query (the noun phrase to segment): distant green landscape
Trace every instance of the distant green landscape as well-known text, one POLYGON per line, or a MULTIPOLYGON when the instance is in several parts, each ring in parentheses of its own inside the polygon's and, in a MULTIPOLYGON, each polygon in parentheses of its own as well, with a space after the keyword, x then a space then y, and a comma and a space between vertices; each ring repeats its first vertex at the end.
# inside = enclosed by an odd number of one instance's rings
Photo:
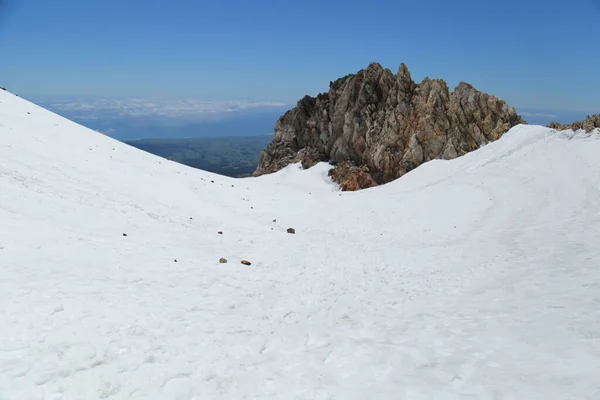
POLYGON ((262 135, 260 136, 218 137, 186 138, 123 140, 124 142, 132 146, 145 151, 188 166, 231 177, 242 177, 249 176, 256 169, 259 159, 260 151, 264 149, 272 139, 272 135, 262 135))

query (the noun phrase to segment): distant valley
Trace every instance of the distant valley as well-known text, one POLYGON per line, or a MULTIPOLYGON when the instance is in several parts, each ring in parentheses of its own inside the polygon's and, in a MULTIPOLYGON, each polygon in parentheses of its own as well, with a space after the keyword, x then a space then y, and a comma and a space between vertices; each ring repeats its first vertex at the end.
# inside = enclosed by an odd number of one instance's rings
POLYGON ((258 136, 239 136, 217 137, 150 139, 124 140, 123 142, 142 150, 188 166, 231 177, 243 177, 251 175, 257 167, 260 153, 272 139, 272 135, 260 135, 258 136))
POLYGON ((50 99, 38 98, 33 100, 41 106, 91 129, 150 153, 196 168, 231 177, 242 177, 251 175, 257 167, 260 153, 272 139, 274 123, 288 108, 285 104, 273 102, 176 100, 120 99, 103 98, 93 99, 78 98, 50 99))

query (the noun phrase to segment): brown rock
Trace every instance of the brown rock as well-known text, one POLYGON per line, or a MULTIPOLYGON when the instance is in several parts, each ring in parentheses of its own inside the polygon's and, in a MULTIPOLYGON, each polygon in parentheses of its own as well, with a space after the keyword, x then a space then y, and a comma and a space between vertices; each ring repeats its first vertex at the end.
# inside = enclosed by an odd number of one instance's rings
POLYGON ((246 260, 242 260, 241 263, 245 265, 250 266, 251 264, 252 263, 246 260))
MULTIPOLYGON (((394 180, 423 163, 436 158, 447 159, 458 157, 498 138, 513 126, 524 122, 514 109, 498 98, 478 91, 468 83, 460 83, 451 93, 443 80, 426 78, 419 84, 413 82, 407 67, 402 63, 396 75, 374 62, 365 69, 332 82, 328 92, 320 94, 315 98, 306 96, 298 102, 296 107, 282 115, 275 125, 273 140, 261 154, 258 167, 253 176, 275 172, 292 163, 301 163, 305 169, 320 161, 345 162, 362 168, 353 171, 344 185, 347 189, 369 187, 394 180), (373 181, 366 179, 366 175, 370 175, 373 181)), ((342 184, 345 180, 335 180, 342 184)))
POLYGON ((355 167, 346 162, 342 162, 329 171, 329 176, 332 177, 333 181, 339 184, 342 191, 354 191, 377 186, 377 184, 369 173, 369 169, 365 166, 361 167, 355 167))
POLYGON ((561 124, 557 122, 552 122, 547 125, 549 127, 560 131, 565 130, 571 130, 575 131, 584 129, 586 132, 590 132, 597 128, 600 128, 600 114, 596 114, 591 116, 588 115, 584 121, 576 121, 571 124, 561 124))

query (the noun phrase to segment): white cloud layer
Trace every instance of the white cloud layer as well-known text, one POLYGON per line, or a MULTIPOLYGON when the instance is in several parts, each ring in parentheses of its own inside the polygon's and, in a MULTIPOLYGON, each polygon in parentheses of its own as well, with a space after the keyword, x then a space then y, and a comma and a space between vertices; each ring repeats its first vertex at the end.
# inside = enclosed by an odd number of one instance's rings
POLYGON ((520 114, 525 117, 537 117, 552 118, 556 118, 559 117, 555 114, 542 113, 530 112, 521 112, 520 114))
POLYGON ((273 101, 256 101, 238 100, 216 101, 191 99, 175 100, 155 100, 131 98, 133 99, 106 99, 57 101, 47 102, 47 107, 59 113, 64 112, 77 115, 79 119, 96 119, 100 115, 104 116, 109 115, 116 117, 147 117, 180 118, 197 117, 233 113, 241 111, 285 107, 285 103, 273 101))

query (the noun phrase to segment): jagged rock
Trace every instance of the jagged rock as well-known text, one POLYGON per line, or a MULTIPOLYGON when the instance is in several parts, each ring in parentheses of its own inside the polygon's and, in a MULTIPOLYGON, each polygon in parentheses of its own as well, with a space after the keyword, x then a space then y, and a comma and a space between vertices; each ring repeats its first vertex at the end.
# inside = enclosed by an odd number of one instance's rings
POLYGON ((371 176, 367 167, 355 167, 346 162, 338 163, 334 168, 329 171, 329 176, 337 183, 338 183, 342 191, 353 191, 377 186, 377 184, 371 176))
POLYGON ((557 122, 550 122, 547 126, 553 129, 560 130, 585 130, 586 132, 590 132, 597 128, 600 128, 600 114, 596 114, 591 116, 588 115, 584 121, 576 121, 571 124, 561 124, 557 122))
POLYGON ((224 258, 220 258, 219 263, 227 263, 228 261, 228 260, 224 258))
POLYGON ((292 163, 301 163, 306 168, 320 161, 345 162, 369 168, 350 180, 347 187, 372 185, 363 175, 368 174, 376 184, 386 183, 399 177, 423 163, 436 158, 449 159, 462 155, 498 138, 512 127, 524 122, 514 109, 497 98, 478 91, 468 83, 460 83, 451 93, 443 80, 425 78, 419 85, 413 81, 407 68, 403 63, 396 74, 376 63, 372 63, 365 69, 330 83, 329 92, 320 94, 315 98, 306 96, 299 101, 296 107, 286 112, 275 124, 273 140, 261 154, 258 167, 253 176, 275 172, 292 163))

